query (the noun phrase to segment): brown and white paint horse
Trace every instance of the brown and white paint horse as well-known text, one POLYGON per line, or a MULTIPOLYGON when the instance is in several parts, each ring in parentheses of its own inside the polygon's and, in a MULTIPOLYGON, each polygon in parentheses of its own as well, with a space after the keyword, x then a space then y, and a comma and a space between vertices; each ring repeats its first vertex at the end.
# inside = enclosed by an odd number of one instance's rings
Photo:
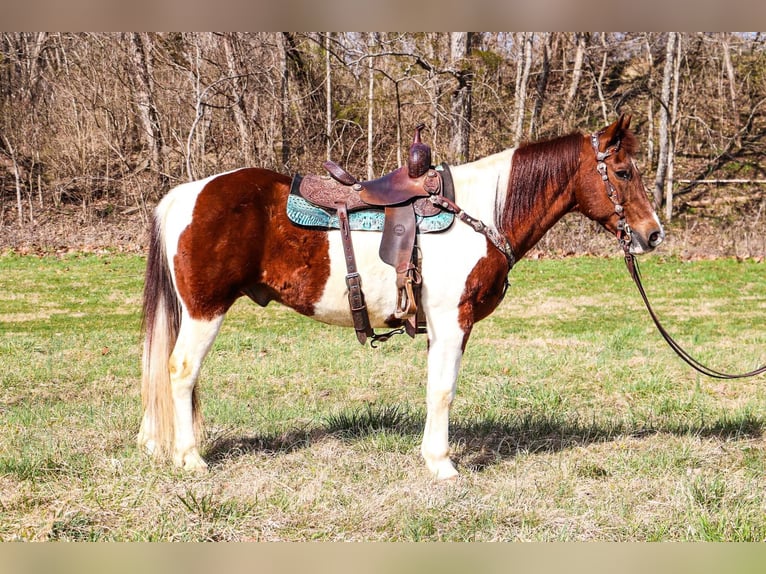
MULTIPOLYGON (((172 456, 175 465, 188 469, 207 468, 197 449, 201 434, 196 385, 200 369, 230 306, 244 294, 263 306, 273 300, 321 322, 351 327, 345 280, 346 271, 339 232, 303 229, 291 223, 284 213, 291 177, 251 167, 180 185, 166 194, 155 210, 147 266, 144 299, 144 343, 142 393, 144 412, 138 442, 150 452, 172 456)), ((594 135, 574 134, 505 151, 451 169, 456 203, 467 213, 493 227, 507 238, 518 260, 565 214, 577 210, 620 237, 621 218, 630 226, 629 249, 636 254, 652 250, 665 237, 632 158, 638 144, 629 129, 630 117, 623 117, 594 135), (608 168, 604 180, 597 169, 597 153, 608 168), (614 196, 620 199, 622 214, 617 213, 614 196)), ((484 237, 458 220, 446 232, 419 236, 422 259, 422 304, 427 320, 428 353, 427 380, 427 413, 421 451, 429 470, 440 480, 458 474, 449 457, 448 422, 462 356, 474 324, 491 313, 503 298, 509 267, 506 257, 484 237)), ((395 270, 378 258, 379 232, 355 232, 353 242, 371 321, 374 327, 390 327, 396 301, 395 270)))

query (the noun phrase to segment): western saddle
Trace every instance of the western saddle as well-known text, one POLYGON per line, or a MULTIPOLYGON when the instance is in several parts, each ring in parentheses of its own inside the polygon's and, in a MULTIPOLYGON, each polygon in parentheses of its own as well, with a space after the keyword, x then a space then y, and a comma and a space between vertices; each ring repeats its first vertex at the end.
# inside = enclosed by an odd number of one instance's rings
POLYGON ((382 334, 376 334, 370 324, 360 277, 357 270, 349 224, 349 212, 373 209, 383 209, 385 214, 379 253, 381 259, 396 270, 397 299, 394 317, 404 323, 403 331, 412 337, 424 330, 425 318, 419 307, 421 276, 416 238, 418 231, 418 216, 425 217, 440 213, 443 208, 438 200, 442 196, 445 180, 448 184, 450 199, 454 199, 447 165, 436 169, 431 164, 431 148, 420 139, 424 123, 416 126, 406 165, 377 179, 360 182, 343 168, 328 160, 323 164, 330 176, 294 176, 291 193, 297 193, 310 203, 337 214, 347 270, 346 280, 350 308, 358 340, 363 345, 370 336, 374 347, 376 341, 385 341, 393 334, 403 332, 401 328, 382 334))

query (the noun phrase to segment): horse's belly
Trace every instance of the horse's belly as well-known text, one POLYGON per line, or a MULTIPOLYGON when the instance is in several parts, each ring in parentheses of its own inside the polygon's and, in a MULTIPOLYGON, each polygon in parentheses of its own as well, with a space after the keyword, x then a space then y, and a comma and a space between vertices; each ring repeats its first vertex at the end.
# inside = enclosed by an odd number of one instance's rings
MULTIPOLYGON (((393 316, 396 300, 396 275, 393 268, 381 260, 378 253, 381 234, 376 232, 354 232, 352 237, 356 266, 361 278, 363 291, 371 324, 375 327, 382 327, 386 325, 386 320, 393 316)), ((353 326, 349 305, 346 281, 347 270, 339 231, 328 232, 330 260, 330 273, 320 300, 315 303, 313 318, 326 323, 345 326, 353 326)))
MULTIPOLYGON (((485 238, 468 227, 454 224, 449 231, 437 234, 426 234, 419 237, 422 271, 422 304, 428 313, 429 308, 447 312, 451 309, 456 312, 465 288, 466 279, 478 261, 487 254, 487 244, 485 238)), ((397 296, 395 269, 380 259, 379 250, 381 233, 372 232, 357 232, 352 234, 357 269, 360 275, 371 324, 376 328, 386 327, 394 315, 397 296)), ((330 275, 320 299, 314 306, 314 319, 331 324, 349 326, 353 325, 349 308, 345 260, 339 232, 329 232, 330 275)))

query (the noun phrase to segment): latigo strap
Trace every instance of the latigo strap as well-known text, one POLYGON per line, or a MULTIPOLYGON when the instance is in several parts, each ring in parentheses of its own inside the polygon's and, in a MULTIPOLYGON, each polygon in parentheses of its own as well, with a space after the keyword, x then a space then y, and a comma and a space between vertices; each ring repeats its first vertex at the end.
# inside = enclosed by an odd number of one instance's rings
POLYGON ((360 343, 364 345, 368 336, 373 336, 374 332, 370 323, 361 283, 361 278, 357 270, 350 229, 348 221, 348 213, 345 203, 338 202, 336 207, 341 228, 340 230, 347 270, 346 280, 350 308, 357 337, 360 343))

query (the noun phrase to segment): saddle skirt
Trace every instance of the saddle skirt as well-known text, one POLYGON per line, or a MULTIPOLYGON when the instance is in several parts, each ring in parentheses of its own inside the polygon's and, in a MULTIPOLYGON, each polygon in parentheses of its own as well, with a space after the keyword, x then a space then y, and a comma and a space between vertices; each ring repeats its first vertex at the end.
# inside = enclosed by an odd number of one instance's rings
MULTIPOLYGON (((335 192, 334 188, 342 189, 348 193, 350 189, 328 176, 308 175, 294 175, 287 201, 286 209, 288 217, 295 224, 303 227, 321 230, 340 229, 340 222, 336 211, 311 202, 304 197, 300 190, 308 186, 332 190, 331 194, 335 192)), ((367 204, 352 191, 347 199, 349 224, 351 231, 373 231, 382 232, 384 228, 385 216, 384 208, 367 204)), ((416 199, 413 205, 419 233, 436 233, 448 230, 454 220, 454 214, 436 207, 426 198, 416 199)), ((443 183, 441 193, 449 199, 454 200, 454 189, 451 184, 451 177, 443 177, 449 169, 445 163, 433 168, 441 173, 443 183)))

